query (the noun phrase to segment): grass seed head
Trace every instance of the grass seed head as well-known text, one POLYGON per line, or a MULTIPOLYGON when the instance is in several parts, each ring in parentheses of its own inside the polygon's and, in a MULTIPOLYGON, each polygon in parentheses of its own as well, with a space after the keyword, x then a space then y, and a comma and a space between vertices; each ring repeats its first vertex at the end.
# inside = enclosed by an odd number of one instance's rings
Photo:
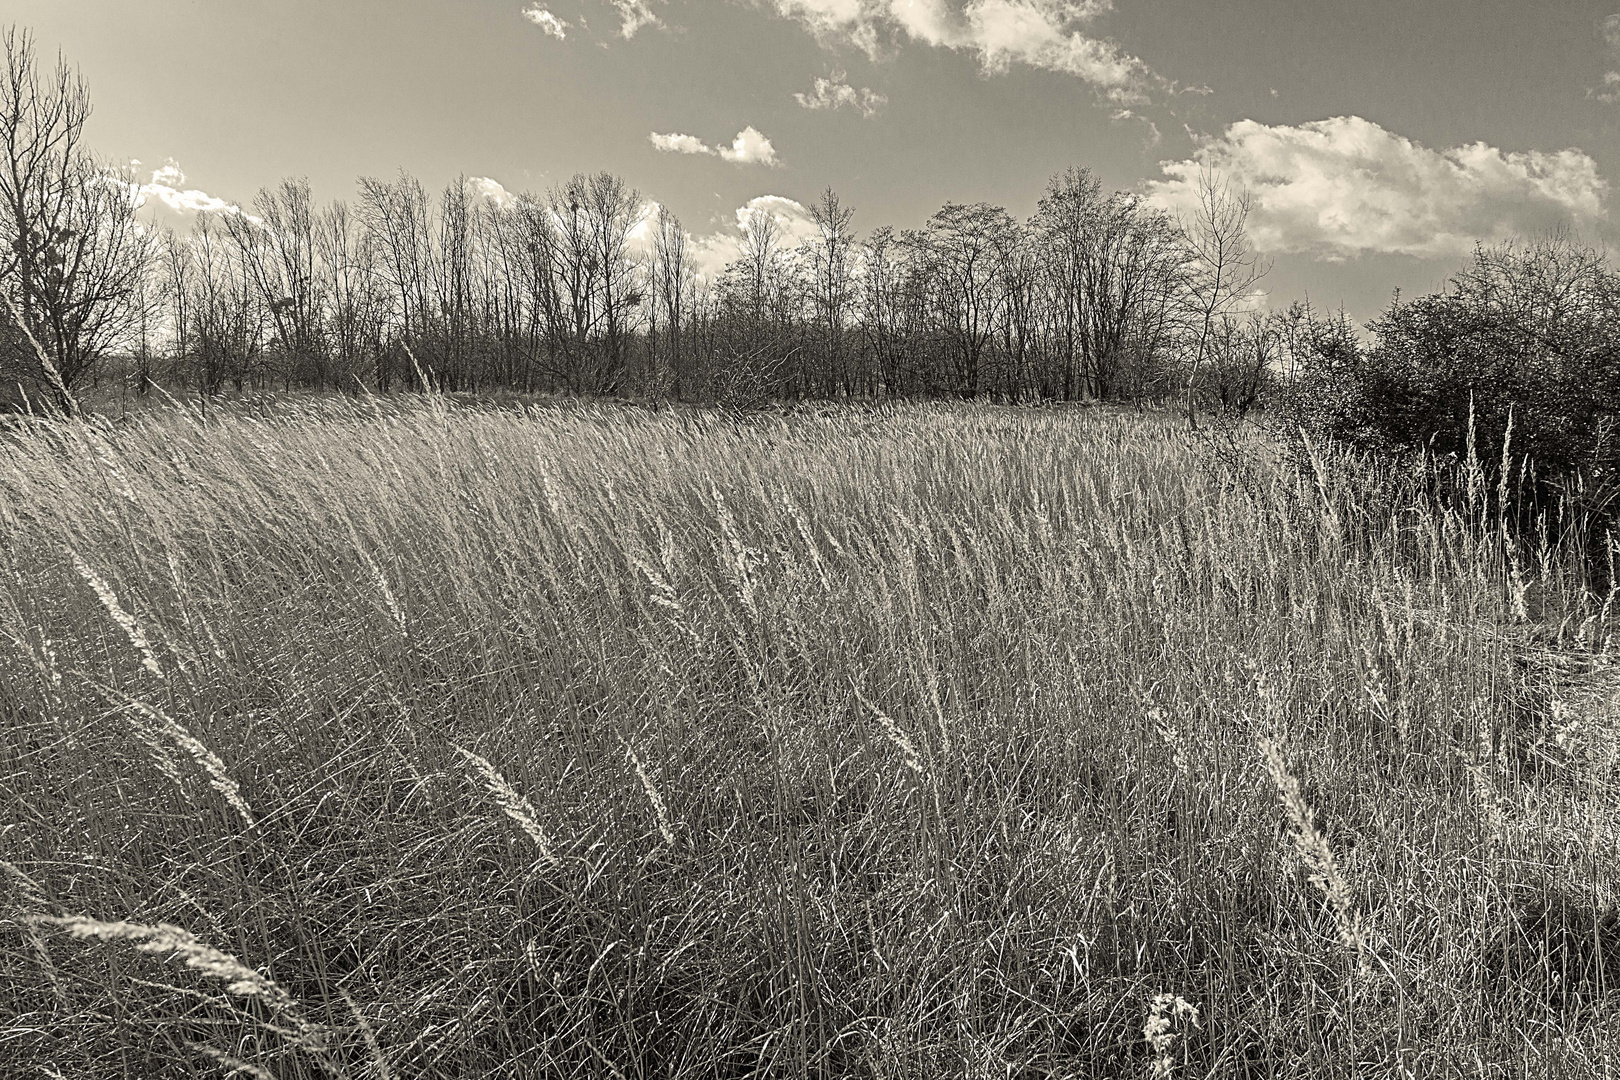
POLYGON ((1266 767, 1278 791, 1281 803, 1294 828, 1293 839, 1300 856, 1310 870, 1309 879, 1322 891, 1332 907, 1341 943, 1356 956, 1360 967, 1365 969, 1367 962, 1365 944, 1360 918, 1347 882, 1326 839, 1316 827, 1314 812, 1304 797, 1298 781, 1289 770, 1276 743, 1272 739, 1261 737, 1259 744, 1266 767))
MULTIPOLYGON (((137 734, 161 732, 187 754, 208 779, 209 784, 241 817, 249 829, 255 828, 255 819, 236 782, 229 774, 223 761, 183 725, 166 714, 142 702, 129 699, 124 702, 125 707, 145 722, 134 724, 137 734)), ((170 776, 178 781, 178 772, 168 772, 170 776)), ((150 749, 154 743, 147 742, 150 749)))
POLYGON ((164 672, 159 664, 148 638, 137 619, 123 608, 111 586, 84 561, 75 551, 72 558, 76 572, 93 590, 113 620, 121 629, 139 654, 144 668, 160 679, 164 677, 164 672))
POLYGON ((550 839, 539 823, 537 811, 525 796, 512 787, 496 767, 485 758, 460 746, 451 747, 472 766, 488 792, 510 819, 514 821, 531 840, 545 862, 555 865, 558 861, 552 850, 550 839))

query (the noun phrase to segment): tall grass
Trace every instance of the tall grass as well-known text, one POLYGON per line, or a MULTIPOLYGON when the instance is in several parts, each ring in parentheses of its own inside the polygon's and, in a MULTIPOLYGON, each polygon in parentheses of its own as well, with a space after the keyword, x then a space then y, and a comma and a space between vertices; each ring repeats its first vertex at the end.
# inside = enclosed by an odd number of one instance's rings
POLYGON ((373 402, 289 405, 16 428, 0 447, 0 859, 0 1073, 110 1076, 933 1077, 1608 1075, 1614 1059, 1616 833, 1605 598, 1585 595, 1552 552, 1513 552, 1486 518, 1375 496, 1365 468, 1321 450, 1314 473, 1278 466, 1260 438, 1222 455, 1155 415, 952 407, 806 414, 739 424, 706 415, 590 409, 502 410, 373 402))

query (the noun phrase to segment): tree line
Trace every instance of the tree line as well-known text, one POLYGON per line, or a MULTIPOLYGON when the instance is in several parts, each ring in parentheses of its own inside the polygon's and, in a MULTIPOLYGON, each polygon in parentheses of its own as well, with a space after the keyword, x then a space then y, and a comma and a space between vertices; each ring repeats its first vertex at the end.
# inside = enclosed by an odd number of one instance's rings
POLYGON ((141 186, 131 170, 101 161, 82 144, 89 89, 65 61, 43 66, 26 31, 6 31, 0 117, 0 287, 10 316, 1 345, 6 392, 31 404, 63 404, 88 385, 125 378, 138 393, 155 385, 203 393, 273 388, 500 390, 721 401, 947 395, 1001 399, 1154 399, 1207 396, 1229 409, 1252 405, 1296 338, 1302 312, 1252 313, 1251 293, 1264 268, 1246 237, 1247 199, 1211 173, 1203 178, 1199 210, 1178 220, 1128 192, 1108 192, 1086 168, 1056 175, 1027 222, 991 204, 946 204, 919 229, 855 232, 853 211, 829 188, 811 208, 809 237, 796 238, 765 208, 746 214, 736 258, 717 275, 698 274, 693 240, 675 216, 611 174, 578 175, 544 193, 494 197, 462 177, 433 194, 413 177, 361 178, 355 199, 318 206, 306 181, 292 178, 259 192, 246 206, 199 214, 186 232, 156 228, 140 214, 141 186))

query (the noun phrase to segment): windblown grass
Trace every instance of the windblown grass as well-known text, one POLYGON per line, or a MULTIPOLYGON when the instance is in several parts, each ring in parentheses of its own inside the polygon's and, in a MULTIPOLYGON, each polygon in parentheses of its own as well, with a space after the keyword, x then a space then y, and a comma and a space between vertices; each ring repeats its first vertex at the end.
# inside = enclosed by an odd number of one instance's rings
POLYGON ((741 425, 698 414, 367 403, 287 405, 13 430, 0 445, 0 868, 0 1074, 84 1077, 207 1075, 465 1077, 960 1077, 1610 1075, 1618 1042, 1611 997, 1620 969, 1606 605, 1572 584, 1554 552, 1510 554, 1487 522, 1375 498, 1364 469, 1325 454, 1314 477, 1271 464, 1262 441, 1220 455, 1154 415, 941 407, 804 414, 741 425))

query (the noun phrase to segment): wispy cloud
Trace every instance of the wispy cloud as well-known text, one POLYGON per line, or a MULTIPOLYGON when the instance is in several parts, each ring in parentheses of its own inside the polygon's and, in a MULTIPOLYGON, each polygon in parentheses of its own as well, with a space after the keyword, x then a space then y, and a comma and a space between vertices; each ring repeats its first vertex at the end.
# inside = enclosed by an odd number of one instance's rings
POLYGON ((1117 123, 1126 123, 1132 121, 1137 121, 1143 125, 1144 139, 1144 147, 1150 149, 1157 146, 1162 140, 1161 133, 1156 123, 1150 118, 1128 108, 1118 108, 1112 112, 1110 118, 1117 123))
POLYGON ((1143 62, 1106 38, 1089 33, 1089 24, 1112 5, 1106 0, 969 0, 962 6, 951 0, 771 0, 779 14, 799 22, 821 39, 846 39, 875 57, 883 51, 886 42, 906 40, 973 54, 986 74, 1003 74, 1014 64, 1074 75, 1118 103, 1144 101, 1149 89, 1161 82, 1143 62))
POLYGON ((243 213, 239 206, 199 189, 185 187, 186 175, 174 161, 171 159, 151 174, 151 181, 135 187, 133 194, 139 206, 144 206, 154 199, 178 213, 243 213))
POLYGON ((1192 159, 1160 163, 1166 179, 1148 183, 1151 199, 1174 210, 1194 205, 1200 169, 1213 168, 1251 191, 1254 202, 1250 225, 1256 245, 1267 251, 1309 253, 1331 261, 1368 253, 1396 253, 1422 257, 1453 257, 1467 253, 1477 241, 1492 241, 1566 224, 1589 225, 1606 219, 1608 187, 1592 158, 1581 149, 1505 151, 1481 142, 1440 150, 1429 148, 1353 115, 1292 126, 1268 126, 1248 119, 1232 125, 1220 136, 1206 139, 1192 159))
POLYGON ((749 125, 737 134, 730 146, 711 146, 694 136, 678 133, 649 133, 649 140, 656 149, 662 152, 717 156, 732 163, 774 166, 780 163, 771 140, 749 125))
POLYGON ((628 41, 641 29, 648 26, 662 25, 661 20, 654 14, 646 0, 613 0, 613 5, 620 15, 620 36, 628 41))
POLYGON ((1603 87, 1588 90, 1588 95, 1606 102, 1620 101, 1620 70, 1614 70, 1620 66, 1620 14, 1612 14, 1603 19, 1599 25, 1606 44, 1609 61, 1612 66, 1603 76, 1603 87))
POLYGON ((561 40, 566 39, 566 31, 570 24, 556 16, 546 9, 536 4, 525 9, 521 12, 522 16, 547 34, 561 40))
POLYGON ((845 107, 856 109, 863 117, 870 118, 889 102, 886 95, 864 87, 858 89, 848 83, 844 72, 834 71, 830 78, 816 77, 812 93, 796 92, 793 96, 801 107, 812 110, 832 110, 845 107))

